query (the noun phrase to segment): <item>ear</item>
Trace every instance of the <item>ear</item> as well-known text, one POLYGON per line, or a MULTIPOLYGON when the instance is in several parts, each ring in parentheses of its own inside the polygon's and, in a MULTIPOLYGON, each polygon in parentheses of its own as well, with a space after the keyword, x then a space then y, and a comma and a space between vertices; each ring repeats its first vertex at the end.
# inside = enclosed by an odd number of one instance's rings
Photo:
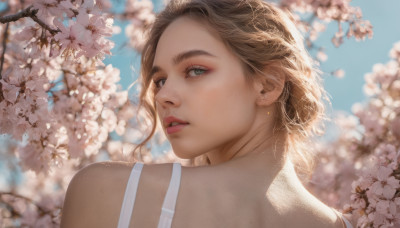
POLYGON ((262 76, 257 79, 256 79, 254 87, 257 93, 257 95, 256 104, 260 106, 268 106, 272 104, 277 101, 279 97, 282 93, 285 83, 285 77, 280 74, 275 75, 266 75, 262 76))

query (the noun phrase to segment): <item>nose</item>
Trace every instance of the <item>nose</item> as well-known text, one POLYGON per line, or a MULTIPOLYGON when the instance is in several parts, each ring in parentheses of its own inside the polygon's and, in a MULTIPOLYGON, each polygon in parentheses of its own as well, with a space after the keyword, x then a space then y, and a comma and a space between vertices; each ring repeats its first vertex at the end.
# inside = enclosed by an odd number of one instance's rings
POLYGON ((166 80, 166 81, 159 91, 157 93, 155 97, 156 102, 162 107, 165 108, 176 107, 180 105, 181 101, 177 90, 177 86, 172 85, 172 84, 171 80, 166 80))

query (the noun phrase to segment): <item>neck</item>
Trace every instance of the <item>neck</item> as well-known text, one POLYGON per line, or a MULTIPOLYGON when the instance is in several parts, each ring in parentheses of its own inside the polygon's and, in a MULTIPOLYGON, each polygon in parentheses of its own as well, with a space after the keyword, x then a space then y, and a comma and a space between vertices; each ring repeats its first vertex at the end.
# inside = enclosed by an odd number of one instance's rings
POLYGON ((260 126, 259 130, 253 131, 253 134, 248 134, 244 137, 238 140, 235 140, 231 143, 224 145, 224 147, 216 149, 207 153, 207 156, 210 162, 210 165, 218 165, 224 163, 228 163, 232 162, 236 160, 251 160, 255 158, 265 163, 266 162, 272 164, 282 164, 286 161, 287 149, 286 147, 287 143, 287 139, 284 133, 280 132, 276 132, 268 135, 262 133, 263 129, 260 126))
MULTIPOLYGON (((231 177, 237 178, 240 176, 246 179, 250 178, 265 186, 280 173, 283 171, 286 174, 288 174, 285 167, 289 164, 291 164, 287 156, 286 145, 286 141, 285 137, 276 135, 275 137, 269 137, 266 141, 265 137, 260 143, 248 143, 242 146, 236 146, 242 150, 239 150, 231 153, 229 159, 227 156, 222 158, 229 160, 225 161, 220 157, 211 157, 211 162, 210 166, 215 168, 231 177), (219 161, 215 158, 220 158, 219 161)), ((258 139, 253 137, 253 141, 258 139)), ((290 176, 295 173, 290 172, 290 176)))
POLYGON ((289 211, 294 197, 301 193, 304 194, 305 190, 301 182, 296 173, 293 163, 283 152, 277 149, 283 146, 277 143, 276 150, 264 151, 256 151, 253 153, 242 156, 239 156, 227 162, 216 165, 211 165, 209 169, 210 175, 213 175, 217 178, 214 180, 225 180, 228 185, 227 189, 231 189, 234 188, 239 189, 244 186, 247 189, 259 189, 263 194, 252 193, 249 197, 260 196, 265 200, 281 211, 289 211), (279 202, 283 201, 284 207, 279 202))

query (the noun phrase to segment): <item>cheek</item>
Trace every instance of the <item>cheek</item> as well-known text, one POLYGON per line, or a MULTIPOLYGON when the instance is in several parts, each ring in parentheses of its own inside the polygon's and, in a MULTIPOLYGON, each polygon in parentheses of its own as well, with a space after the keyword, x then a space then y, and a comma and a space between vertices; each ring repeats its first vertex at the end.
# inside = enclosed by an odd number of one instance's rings
POLYGON ((229 134, 230 131, 238 131, 244 128, 254 119, 255 113, 255 103, 252 98, 249 90, 244 84, 245 82, 241 80, 225 80, 225 82, 213 87, 208 87, 208 89, 203 91, 196 103, 195 107, 192 108, 198 111, 198 116, 201 120, 202 126, 214 132, 208 132, 211 134, 215 133, 215 135, 222 134, 229 134))

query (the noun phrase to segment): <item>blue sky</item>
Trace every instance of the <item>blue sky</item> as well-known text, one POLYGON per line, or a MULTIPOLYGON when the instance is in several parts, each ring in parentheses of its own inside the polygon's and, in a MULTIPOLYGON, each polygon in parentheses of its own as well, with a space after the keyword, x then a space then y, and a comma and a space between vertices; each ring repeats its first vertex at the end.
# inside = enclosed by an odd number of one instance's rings
MULTIPOLYGON (((364 83, 364 74, 372 71, 372 66, 376 63, 386 63, 389 59, 389 51, 395 42, 400 40, 400 15, 398 11, 400 8, 400 1, 396 0, 387 0, 383 1, 371 0, 352 0, 351 5, 360 7, 363 13, 364 18, 369 20, 374 28, 374 34, 373 38, 358 42, 353 38, 349 39, 345 38, 345 42, 337 49, 330 41, 332 37, 337 30, 337 23, 334 22, 329 25, 327 29, 316 42, 319 46, 324 46, 329 59, 321 64, 321 70, 325 72, 330 72, 336 69, 340 68, 346 71, 345 77, 341 79, 335 78, 327 74, 323 76, 325 87, 331 97, 332 105, 333 110, 342 110, 350 113, 353 104, 357 102, 362 102, 366 100, 362 87, 364 83)), ((124 41, 124 31, 113 38, 118 46, 113 51, 113 57, 107 58, 106 63, 110 63, 121 70, 121 82, 123 88, 127 88, 139 71, 139 66, 140 56, 130 49, 122 49, 118 50, 118 48, 124 41)), ((157 10, 162 9, 162 1, 158 0, 154 0, 155 6, 157 10)), ((124 1, 120 1, 120 5, 115 6, 117 11, 122 9, 124 1)), ((126 25, 118 23, 123 27, 126 25)))
POLYGON ((387 0, 383 1, 371 0, 354 0, 351 5, 360 7, 363 13, 364 18, 369 20, 373 26, 374 35, 372 39, 367 39, 361 42, 357 42, 353 38, 349 40, 346 39, 343 45, 337 49, 329 40, 337 29, 337 24, 332 23, 327 30, 319 39, 317 43, 326 47, 326 52, 328 55, 328 60, 321 65, 322 70, 328 72, 338 68, 343 68, 346 72, 345 78, 340 79, 329 77, 325 77, 325 87, 331 96, 333 109, 336 110, 342 110, 350 112, 352 104, 366 100, 362 87, 364 83, 364 74, 372 71, 372 66, 376 63, 385 63, 389 61, 389 52, 395 42, 400 41, 400 16, 399 12, 400 6, 400 1, 396 0, 387 0))

